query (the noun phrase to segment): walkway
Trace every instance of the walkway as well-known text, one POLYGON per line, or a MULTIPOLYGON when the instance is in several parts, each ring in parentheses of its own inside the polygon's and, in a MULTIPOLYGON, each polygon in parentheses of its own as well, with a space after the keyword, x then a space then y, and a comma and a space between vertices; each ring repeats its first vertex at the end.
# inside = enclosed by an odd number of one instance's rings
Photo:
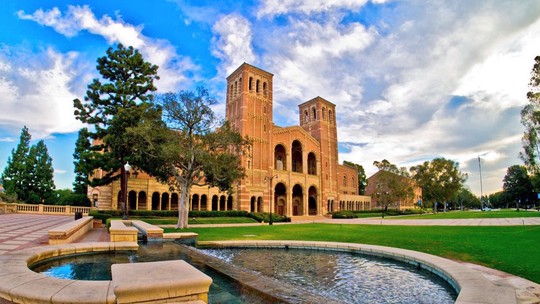
POLYGON ((515 226, 540 225, 540 217, 512 218, 464 219, 423 219, 387 218, 383 219, 379 217, 377 218, 336 219, 318 217, 310 220, 309 218, 303 217, 298 219, 293 218, 293 223, 323 223, 346 224, 388 225, 413 226, 515 226))

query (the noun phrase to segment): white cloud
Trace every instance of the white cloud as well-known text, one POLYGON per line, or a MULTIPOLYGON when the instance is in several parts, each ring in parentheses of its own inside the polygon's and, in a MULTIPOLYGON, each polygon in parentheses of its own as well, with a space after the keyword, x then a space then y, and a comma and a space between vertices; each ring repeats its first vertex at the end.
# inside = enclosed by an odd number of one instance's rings
POLYGON ((258 18, 267 16, 272 17, 276 15, 295 13, 309 14, 335 10, 339 9, 350 10, 358 10, 367 3, 367 0, 266 0, 268 1, 263 1, 261 6, 258 10, 257 14, 258 18))
POLYGON ((72 81, 76 78, 75 73, 85 74, 76 65, 78 54, 74 52, 66 54, 61 54, 49 49, 37 55, 30 55, 19 49, 4 50, 0 54, 0 58, 7 58, 10 63, 9 68, 0 70, 0 104, 2 104, 2 111, 0 111, 0 119, 3 128, 10 129, 15 133, 24 125, 28 126, 35 139, 45 138, 54 132, 65 133, 76 131, 81 127, 81 123, 75 120, 73 113, 73 100, 77 97, 73 90, 74 86, 72 81))
POLYGON ((83 31, 87 31, 90 33, 101 36, 106 39, 109 44, 121 43, 127 46, 132 46, 140 51, 148 61, 159 66, 158 72, 162 79, 155 83, 160 91, 174 91, 178 90, 180 85, 185 85, 190 83, 191 79, 184 75, 188 72, 192 72, 198 68, 190 59, 177 54, 175 47, 165 40, 150 38, 142 34, 143 26, 135 26, 125 22, 119 17, 114 19, 107 15, 103 15, 99 20, 92 11, 89 6, 74 6, 70 5, 64 16, 56 7, 48 11, 37 10, 32 14, 27 14, 22 11, 17 12, 20 19, 32 20, 40 24, 52 27, 55 31, 68 37, 72 37, 83 31))
POLYGON ((212 29, 214 36, 212 40, 212 54, 222 60, 217 77, 223 78, 231 73, 244 62, 252 64, 256 64, 257 59, 252 49, 252 32, 250 22, 245 18, 236 14, 222 16, 213 26, 212 29))

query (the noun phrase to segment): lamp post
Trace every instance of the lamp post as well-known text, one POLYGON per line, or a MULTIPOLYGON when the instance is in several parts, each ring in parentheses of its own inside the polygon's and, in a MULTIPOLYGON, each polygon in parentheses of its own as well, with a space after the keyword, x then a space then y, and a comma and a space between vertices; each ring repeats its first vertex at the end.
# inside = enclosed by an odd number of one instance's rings
POLYGON ((121 186, 122 198, 122 219, 126 220, 127 219, 128 219, 127 188, 128 182, 128 176, 127 174, 131 168, 131 167, 127 161, 126 163, 121 169, 121 181, 123 182, 121 186))
POLYGON ((269 225, 273 225, 272 216, 273 195, 272 188, 272 183, 273 179, 278 177, 278 175, 272 175, 274 176, 266 177, 264 179, 265 181, 269 181, 269 192, 270 196, 269 211, 270 218, 269 219, 269 225))

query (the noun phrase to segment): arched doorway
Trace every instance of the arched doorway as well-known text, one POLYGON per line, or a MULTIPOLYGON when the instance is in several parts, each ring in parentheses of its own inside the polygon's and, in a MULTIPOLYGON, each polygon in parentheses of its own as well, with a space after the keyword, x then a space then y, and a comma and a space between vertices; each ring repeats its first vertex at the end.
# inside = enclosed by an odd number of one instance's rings
POLYGON ((207 210, 208 206, 207 201, 207 195, 202 195, 201 198, 201 210, 207 210))
POLYGON ((303 171, 303 165, 302 146, 300 142, 301 141, 295 140, 292 145, 291 152, 292 162, 292 166, 291 170, 294 172, 302 173, 303 171))
POLYGON ((309 215, 317 215, 318 213, 317 193, 317 189, 313 186, 310 186, 308 194, 309 194, 308 203, 308 207, 309 215))
POLYGON ((168 194, 167 192, 162 194, 161 203, 161 210, 169 210, 169 192, 168 194))
POLYGON ((253 195, 250 200, 250 212, 256 212, 256 199, 253 195))
POLYGON ((199 209, 199 196, 198 194, 194 194, 192 197, 191 204, 191 208, 190 210, 198 211, 199 209))
POLYGON ((141 210, 147 210, 147 196, 146 192, 142 191, 138 193, 138 209, 141 210))
POLYGON ((262 212, 263 208, 263 201, 262 197, 259 196, 257 199, 257 208, 255 212, 262 212))
POLYGON ((218 197, 217 195, 213 195, 212 200, 212 210, 218 210, 218 197))
POLYGON ((316 158, 315 153, 311 152, 308 155, 308 174, 312 175, 316 175, 317 174, 316 165, 316 158))
POLYGON ((173 193, 171 196, 171 210, 178 210, 178 206, 179 198, 177 193, 173 193))
POLYGON ((137 193, 133 190, 129 192, 128 196, 128 200, 129 204, 128 203, 129 209, 130 210, 137 210, 137 193))
POLYGON ((158 192, 154 192, 152 195, 152 204, 151 202, 152 209, 150 210, 158 210, 160 205, 160 194, 158 192))
POLYGON ((231 195, 230 194, 227 198, 227 210, 233 210, 233 196, 231 195))
POLYGON ((220 209, 218 210, 226 210, 226 196, 224 195, 223 194, 220 198, 220 209))
POLYGON ((292 194, 292 214, 293 216, 302 215, 303 213, 303 190, 301 186, 297 184, 293 187, 292 194))
POLYGON ((276 213, 280 215, 285 215, 286 211, 286 187, 283 183, 279 183, 275 186, 274 195, 274 205, 273 212, 276 213))

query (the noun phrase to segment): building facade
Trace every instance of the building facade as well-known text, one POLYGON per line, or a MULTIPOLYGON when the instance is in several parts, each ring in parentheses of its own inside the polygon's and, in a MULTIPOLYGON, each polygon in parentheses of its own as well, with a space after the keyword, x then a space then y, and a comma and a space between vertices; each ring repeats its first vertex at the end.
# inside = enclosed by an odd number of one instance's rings
MULTIPOLYGON (((247 175, 236 184, 231 195, 220 192, 217 188, 195 187, 191 189, 190 210, 244 210, 252 212, 272 212, 288 216, 324 215, 329 212, 341 210, 363 210, 370 209, 371 197, 358 194, 357 179, 358 173, 356 169, 338 163, 336 112, 334 104, 320 97, 315 98, 299 105, 299 126, 277 127, 273 122, 273 74, 248 64, 244 63, 227 78, 226 111, 226 118, 241 135, 249 137, 252 142, 248 153, 241 161, 247 175)), ((131 172, 128 181, 128 200, 130 209, 149 210, 174 210, 178 208, 179 195, 143 172, 131 172)), ((118 209, 119 182, 108 185, 89 189, 89 196, 99 209, 118 209)))

